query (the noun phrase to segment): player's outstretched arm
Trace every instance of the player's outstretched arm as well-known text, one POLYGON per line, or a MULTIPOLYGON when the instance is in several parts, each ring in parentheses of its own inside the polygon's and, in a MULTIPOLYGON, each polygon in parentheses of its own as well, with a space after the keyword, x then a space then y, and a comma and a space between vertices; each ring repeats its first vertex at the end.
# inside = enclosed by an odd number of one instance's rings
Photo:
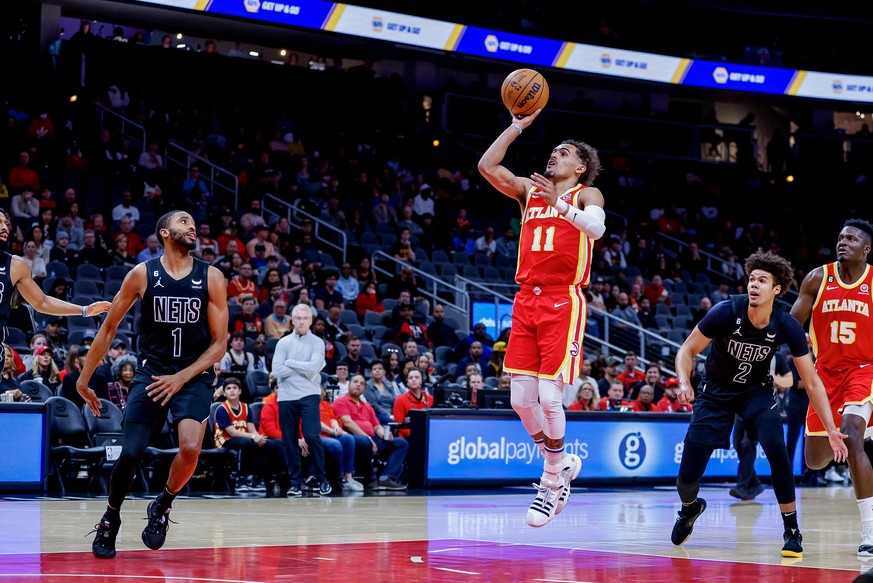
POLYGON ((844 440, 849 436, 840 432, 836 426, 832 415, 830 403, 824 386, 816 371, 810 353, 803 356, 794 358, 794 363, 805 386, 811 403, 822 422, 828 434, 828 439, 834 454, 834 461, 839 463, 847 460, 848 452, 844 440))
POLYGON ((99 416, 100 402, 93 390, 89 388, 88 384, 96 368, 100 365, 114 338, 119 324, 137 299, 141 297, 145 290, 147 282, 145 264, 141 263, 132 269, 123 280, 120 290, 116 295, 107 315, 91 345, 87 355, 79 378, 76 385, 77 391, 86 402, 95 416, 99 416))
POLYGON ((694 389, 691 385, 690 380, 696 358, 706 347, 711 341, 695 326, 691 333, 686 339, 678 351, 675 360, 675 366, 680 388, 678 392, 678 400, 682 405, 687 404, 693 401, 695 397, 694 389))
POLYGON ((523 208, 525 203, 525 197, 532 184, 528 178, 517 176, 501 164, 508 148, 521 133, 524 129, 528 127, 539 114, 541 110, 538 110, 532 114, 521 119, 511 118, 510 124, 489 147, 482 156, 478 164, 479 171, 486 180, 500 192, 512 198, 516 199, 523 208))
POLYGON ((224 356, 227 347, 228 325, 228 309, 225 278, 217 268, 209 266, 208 273, 209 302, 207 308, 207 316, 211 337, 211 343, 195 362, 173 375, 152 376, 154 382, 146 387, 146 392, 155 402, 160 401, 163 406, 167 405, 174 394, 178 392, 185 384, 198 375, 210 368, 224 356))
POLYGON ((11 281, 19 290, 24 299, 37 311, 44 314, 63 316, 78 316, 83 315, 83 307, 87 316, 95 316, 107 312, 110 308, 110 301, 97 301, 86 306, 81 306, 52 297, 46 295, 33 279, 31 268, 20 258, 13 255, 11 265, 11 281))
POLYGON ((791 309, 791 315, 795 317, 801 324, 805 324, 810 317, 824 276, 824 268, 818 267, 808 273, 804 279, 801 285, 798 297, 791 309))

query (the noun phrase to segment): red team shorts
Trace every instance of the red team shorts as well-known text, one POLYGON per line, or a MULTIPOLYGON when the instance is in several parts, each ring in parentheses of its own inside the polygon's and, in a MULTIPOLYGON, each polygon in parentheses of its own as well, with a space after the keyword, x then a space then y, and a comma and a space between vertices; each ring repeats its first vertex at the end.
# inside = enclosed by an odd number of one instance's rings
MULTIPOLYGON (((840 429, 841 423, 843 406, 849 404, 861 404, 873 398, 873 365, 858 366, 842 371, 833 371, 817 366, 817 371, 826 389, 836 427, 840 429)), ((824 426, 810 403, 807 414, 806 425, 806 435, 827 435, 824 426)), ((873 417, 867 425, 873 425, 873 417)))
POLYGON ((542 286, 522 285, 521 290, 516 294, 513 306, 511 334, 504 363, 504 370, 511 373, 527 374, 556 380, 560 375, 567 384, 573 383, 577 377, 583 354, 583 342, 587 309, 587 304, 584 288, 576 286, 542 286))

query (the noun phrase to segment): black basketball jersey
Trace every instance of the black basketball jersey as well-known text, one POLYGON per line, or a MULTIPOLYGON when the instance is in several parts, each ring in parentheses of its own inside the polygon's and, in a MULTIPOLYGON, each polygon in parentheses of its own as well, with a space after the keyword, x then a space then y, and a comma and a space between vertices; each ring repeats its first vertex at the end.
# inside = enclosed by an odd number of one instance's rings
POLYGON ((142 301, 139 344, 140 364, 161 373, 174 373, 192 364, 207 350, 212 340, 207 314, 209 300, 208 281, 208 263, 195 258, 192 272, 182 279, 174 280, 163 268, 159 257, 146 261, 147 285, 142 301))
POLYGON ((714 306, 697 326, 703 335, 712 339, 712 345, 705 364, 707 379, 726 389, 742 392, 748 388, 757 388, 765 382, 770 372, 770 363, 780 345, 786 342, 793 357, 801 357, 809 352, 803 328, 781 303, 775 303, 768 326, 759 329, 752 324, 748 317, 749 299, 747 294, 732 296, 714 306))
POLYGON ((11 314, 11 300, 14 289, 11 278, 11 269, 12 255, 4 251, 0 253, 0 334, 2 334, 2 340, 5 341, 6 324, 11 314))

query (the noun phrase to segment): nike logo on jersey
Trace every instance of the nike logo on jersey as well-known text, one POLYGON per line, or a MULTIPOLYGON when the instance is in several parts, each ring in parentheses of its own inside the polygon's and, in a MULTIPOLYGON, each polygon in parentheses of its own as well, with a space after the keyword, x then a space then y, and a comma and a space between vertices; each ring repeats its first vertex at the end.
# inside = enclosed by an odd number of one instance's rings
POLYGON ((554 308, 558 308, 569 303, 570 302, 563 302, 561 303, 556 303, 554 304, 554 308))
POLYGON ((826 286, 826 290, 832 290, 837 289, 841 286, 826 286))

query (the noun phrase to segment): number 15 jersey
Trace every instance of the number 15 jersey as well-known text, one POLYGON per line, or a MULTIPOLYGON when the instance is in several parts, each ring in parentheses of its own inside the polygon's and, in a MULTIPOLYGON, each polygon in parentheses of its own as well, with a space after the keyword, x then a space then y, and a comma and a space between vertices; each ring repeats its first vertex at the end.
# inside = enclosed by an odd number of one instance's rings
POLYGON ((147 286, 142 299, 142 312, 140 322, 139 352, 140 364, 162 373, 175 373, 192 364, 208 349, 212 339, 207 314, 209 300, 208 281, 208 263, 194 257, 193 270, 185 277, 175 281, 163 268, 159 257, 146 261, 147 277, 147 286))
POLYGON ((873 362, 873 322, 871 322, 871 306, 873 299, 873 269, 868 265, 860 278, 855 283, 844 283, 839 276, 837 263, 823 265, 824 274, 816 301, 813 307, 809 331, 817 366, 832 371, 840 371, 873 362))
MULTIPOLYGON (((520 284, 538 285, 585 286, 589 284, 593 240, 562 217, 537 194, 535 186, 528 192, 526 204, 523 210, 516 281, 520 284)), ((562 200, 578 208, 583 208, 578 199, 585 186, 578 185, 561 195, 562 200)))

